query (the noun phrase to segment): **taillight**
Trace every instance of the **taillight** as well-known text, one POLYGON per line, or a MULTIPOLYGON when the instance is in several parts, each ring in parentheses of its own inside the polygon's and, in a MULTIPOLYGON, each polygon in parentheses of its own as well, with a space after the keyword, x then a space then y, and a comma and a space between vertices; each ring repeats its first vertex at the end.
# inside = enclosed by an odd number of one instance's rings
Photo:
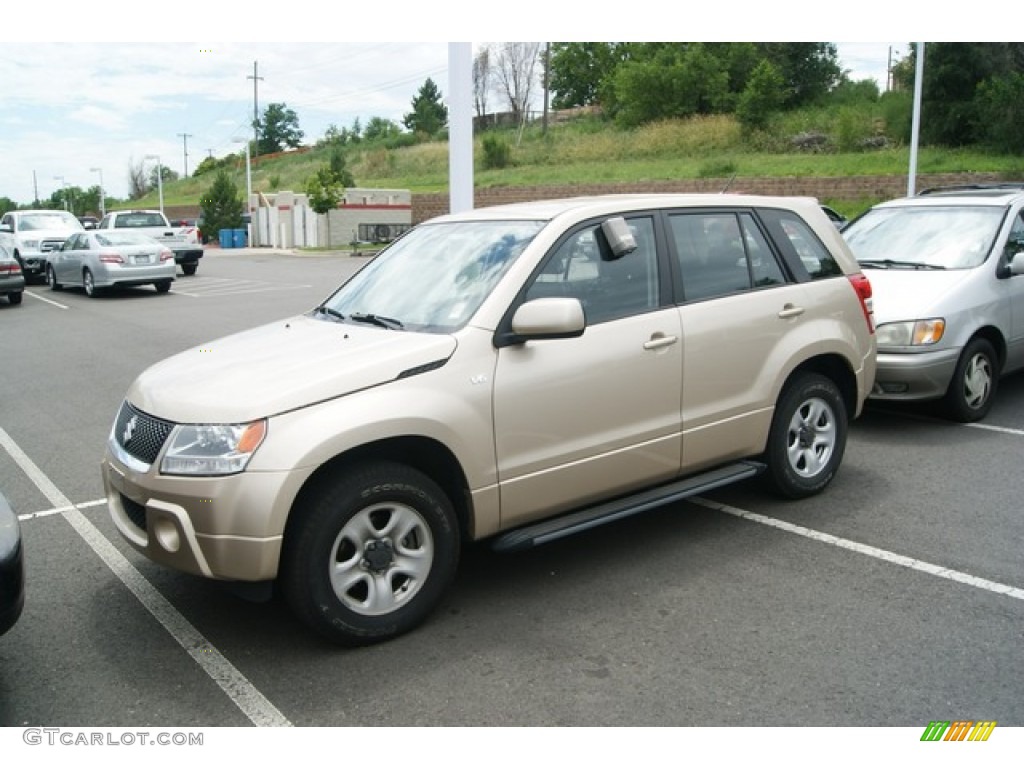
POLYGON ((863 313, 870 333, 874 334, 875 328, 873 317, 872 287, 868 278, 862 274, 857 274, 848 276, 860 301, 863 313))
POLYGON ((104 263, 117 264, 124 263, 123 258, 119 254, 113 253, 101 253, 99 256, 99 261, 104 263))
POLYGON ((159 257, 159 261, 162 262, 170 260, 174 258, 173 252, 167 249, 163 249, 165 250, 160 251, 159 257))
POLYGON ((20 275, 22 271, 20 265, 16 262, 10 263, 0 264, 0 274, 12 276, 20 275))

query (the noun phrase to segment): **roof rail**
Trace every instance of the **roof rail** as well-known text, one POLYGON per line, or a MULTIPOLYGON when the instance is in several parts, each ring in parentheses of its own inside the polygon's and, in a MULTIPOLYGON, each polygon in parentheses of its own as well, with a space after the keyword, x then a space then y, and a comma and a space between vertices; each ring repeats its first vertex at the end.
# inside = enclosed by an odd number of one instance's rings
POLYGON ((1024 182, 994 182, 992 183, 980 183, 956 185, 940 186, 924 189, 917 193, 918 197, 933 194, 985 190, 1024 190, 1024 182))

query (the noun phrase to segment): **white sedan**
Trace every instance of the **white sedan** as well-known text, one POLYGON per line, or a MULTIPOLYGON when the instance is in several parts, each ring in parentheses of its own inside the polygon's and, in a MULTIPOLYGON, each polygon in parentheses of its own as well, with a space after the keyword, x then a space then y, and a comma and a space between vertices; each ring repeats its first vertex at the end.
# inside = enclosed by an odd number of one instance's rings
POLYGON ((81 286, 89 297, 94 297, 104 288, 125 287, 152 284, 159 293, 167 293, 175 277, 176 267, 173 251, 151 238, 140 233, 113 231, 84 231, 70 236, 56 253, 51 255, 47 269, 47 281, 53 291, 68 286, 81 286))

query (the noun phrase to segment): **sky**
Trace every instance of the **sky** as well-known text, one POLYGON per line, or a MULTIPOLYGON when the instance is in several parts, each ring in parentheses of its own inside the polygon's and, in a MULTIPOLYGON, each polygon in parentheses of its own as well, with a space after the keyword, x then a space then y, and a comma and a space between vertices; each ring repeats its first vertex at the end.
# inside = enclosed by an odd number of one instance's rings
MULTIPOLYGON (((448 92, 448 40, 528 40, 540 31, 528 15, 532 0, 513 6, 524 12, 499 24, 458 23, 403 0, 353 13, 341 5, 309 0, 290 15, 283 10, 267 21, 239 21, 239 14, 213 11, 192 0, 183 0, 156 17, 140 15, 138 3, 105 3, 101 25, 75 14, 48 27, 48 40, 78 40, 87 42, 4 41, 0 46, 0 194, 22 204, 48 197, 63 185, 85 188, 102 183, 110 196, 127 197, 129 169, 142 163, 151 168, 159 161, 179 174, 191 173, 203 158, 241 151, 252 132, 254 101, 261 116, 268 103, 283 103, 296 112, 305 143, 315 143, 331 125, 349 129, 358 117, 363 126, 373 116, 401 122, 423 82, 431 77, 445 96, 448 92), (330 42, 307 39, 330 31, 340 37, 371 37, 385 30, 418 42, 330 42), (135 42, 162 30, 172 35, 210 29, 212 38, 201 42, 135 42), (249 42, 224 41, 232 37, 248 38, 249 42), (278 40, 253 42, 271 35, 278 40)), ((854 80, 873 78, 884 88, 889 55, 907 55, 907 42, 838 43, 840 65, 854 80)), ((556 39, 646 39, 629 26, 601 29, 555 17, 543 29, 556 39)), ((690 39, 744 40, 761 27, 744 28, 707 18, 701 26, 682 27, 690 39)), ((39 29, 39 15, 19 4, 2 29, 39 29)), ((824 29, 794 27, 798 39, 830 40, 824 29)), ((649 0, 633 0, 630 9, 642 9, 649 0)))

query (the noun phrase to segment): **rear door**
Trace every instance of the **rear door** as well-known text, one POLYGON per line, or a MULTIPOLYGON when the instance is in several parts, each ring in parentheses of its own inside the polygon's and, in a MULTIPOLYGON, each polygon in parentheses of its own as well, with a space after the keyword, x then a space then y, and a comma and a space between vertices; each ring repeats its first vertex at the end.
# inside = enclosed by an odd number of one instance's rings
POLYGON ((804 322, 808 306, 806 289, 789 272, 759 219, 749 210, 711 209, 673 212, 668 218, 669 239, 681 282, 680 318, 685 340, 683 366, 683 468, 686 473, 727 460, 756 454, 763 448, 771 422, 781 372, 785 371, 794 347, 807 343, 793 340, 804 322))
POLYGON ((579 338, 534 341, 499 349, 494 384, 494 416, 503 526, 515 525, 593 500, 640 487, 678 475, 681 446, 679 424, 683 348, 678 310, 671 303, 666 265, 657 245, 654 215, 638 215, 627 218, 638 243, 637 250, 614 262, 602 259, 597 222, 571 230, 552 251, 526 290, 525 300, 556 296, 578 298, 584 306, 586 330, 579 338))

